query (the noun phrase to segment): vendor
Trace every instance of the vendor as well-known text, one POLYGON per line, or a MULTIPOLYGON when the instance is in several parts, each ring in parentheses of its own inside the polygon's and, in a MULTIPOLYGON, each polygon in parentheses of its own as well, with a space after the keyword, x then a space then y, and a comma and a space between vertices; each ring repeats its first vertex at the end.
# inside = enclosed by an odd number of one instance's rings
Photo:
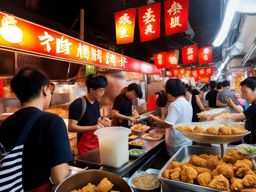
MULTIPOLYGON (((251 105, 243 112, 230 114, 227 118, 238 121, 246 120, 245 126, 247 130, 251 131, 252 133, 248 136, 245 137, 244 140, 246 143, 255 144, 256 142, 256 78, 254 77, 249 77, 240 83, 241 87, 241 91, 242 95, 251 105)), ((232 100, 230 99, 229 101, 231 105, 232 104, 232 100)))
POLYGON ((131 122, 135 122, 137 117, 138 117, 138 112, 135 110, 133 110, 132 101, 133 99, 142 98, 143 94, 140 85, 136 84, 137 83, 133 83, 129 85, 128 86, 128 87, 123 90, 121 94, 116 97, 113 104, 112 113, 112 117, 115 125, 119 126, 128 127, 129 125, 129 121, 131 122))
POLYGON ((151 115, 148 116, 153 120, 163 125, 166 129, 165 139, 168 153, 171 156, 181 147, 185 145, 190 145, 192 144, 191 140, 190 140, 183 136, 181 132, 174 130, 173 126, 180 123, 191 123, 193 114, 193 110, 191 104, 187 101, 185 97, 186 91, 184 86, 181 80, 177 79, 169 79, 166 83, 165 88, 169 102, 171 102, 168 108, 168 113, 165 119, 166 120, 163 120, 155 116, 151 115))
POLYGON ((99 147, 98 139, 96 135, 94 135, 94 131, 101 128, 106 127, 112 125, 109 119, 105 117, 101 117, 100 113, 98 100, 102 97, 108 84, 107 79, 103 76, 89 75, 86 80, 87 91, 87 95, 83 96, 84 97, 79 98, 72 102, 69 108, 69 118, 68 127, 69 131, 78 133, 78 147, 77 145, 79 155, 83 154, 91 150, 99 147))

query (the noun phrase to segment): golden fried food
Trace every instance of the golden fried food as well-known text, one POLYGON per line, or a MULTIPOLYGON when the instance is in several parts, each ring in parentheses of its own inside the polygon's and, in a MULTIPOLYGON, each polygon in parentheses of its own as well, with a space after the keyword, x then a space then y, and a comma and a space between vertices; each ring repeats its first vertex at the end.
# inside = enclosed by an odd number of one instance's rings
POLYGON ((179 169, 182 165, 183 164, 175 160, 171 161, 172 162, 168 165, 167 169, 174 169, 178 167, 179 169))
POLYGON ((223 160, 224 162, 234 164, 237 160, 241 160, 243 157, 239 150, 237 149, 232 149, 228 150, 227 154, 223 156, 223 160))
POLYGON ((204 132, 205 134, 218 135, 218 129, 211 127, 209 128, 207 128, 204 132))
POLYGON ((193 130, 194 133, 203 133, 204 132, 204 128, 203 128, 199 126, 195 126, 193 130))
POLYGON ((241 160, 237 160, 236 163, 243 163, 247 165, 248 165, 248 166, 251 170, 253 167, 253 162, 251 160, 247 159, 243 159, 241 160))
POLYGON ((235 177, 231 179, 231 188, 230 186, 231 191, 238 192, 244 189, 243 180, 238 178, 235 178, 235 177))
POLYGON ((256 173, 254 171, 250 170, 251 171, 248 171, 246 175, 256 175, 256 173))
POLYGON ((192 132, 192 128, 188 126, 176 126, 176 130, 183 132, 192 132))
POLYGON ((231 130, 232 130, 232 134, 236 135, 240 134, 244 134, 246 131, 246 130, 242 128, 232 127, 231 130))
POLYGON ((216 167, 219 162, 219 158, 216 156, 211 155, 211 157, 210 155, 206 162, 206 167, 212 170, 216 168, 216 167))
POLYGON ((179 168, 175 168, 171 173, 169 177, 170 179, 174 180, 179 181, 181 176, 181 171, 183 171, 179 168))
POLYGON ((195 167, 194 165, 194 167, 198 173, 199 174, 206 172, 210 173, 211 175, 212 171, 210 169, 202 167, 195 167))
POLYGON ((202 154, 198 156, 204 159, 208 160, 208 159, 211 155, 210 156, 206 154, 202 154))
POLYGON ((219 135, 232 135, 232 129, 229 127, 223 127, 219 128, 219 135))
POLYGON ((140 123, 133 125, 131 128, 132 131, 143 132, 147 130, 148 130, 149 127, 140 123))
POLYGON ((212 177, 215 177, 219 175, 218 171, 215 169, 212 171, 212 177))
POLYGON ((96 186, 90 183, 88 184, 81 189, 81 192, 96 192, 96 186))
POLYGON ((202 186, 208 186, 208 185, 211 180, 211 174, 209 172, 206 172, 199 174, 197 178, 198 183, 202 186))
POLYGON ((243 163, 243 161, 238 160, 234 165, 234 170, 235 174, 239 177, 244 177, 247 173, 247 172, 251 170, 249 166, 247 164, 243 163))
POLYGON ((206 162, 207 160, 200 157, 196 155, 192 155, 190 158, 189 163, 195 166, 202 167, 206 167, 206 162))
POLYGON ((247 187, 256 187, 256 175, 245 175, 245 177, 243 179, 243 184, 247 187))
POLYGON ((198 174, 198 172, 193 168, 186 165, 183 165, 183 168, 181 174, 181 181, 189 183, 194 183, 194 178, 195 180, 198 174))
POLYGON ((209 184, 208 186, 215 189, 228 191, 230 186, 229 181, 228 179, 221 174, 222 175, 219 175, 215 177, 214 178, 209 184))
POLYGON ((247 189, 244 189, 240 192, 256 192, 256 188, 245 188, 247 189))
POLYGON ((231 165, 227 164, 224 162, 219 162, 216 168, 217 172, 219 175, 221 174, 227 178, 230 178, 234 176, 234 174, 233 167, 231 165))
POLYGON ((113 187, 114 186, 107 178, 103 178, 105 179, 102 179, 100 183, 98 184, 96 188, 97 190, 97 192, 106 192, 110 191, 113 187))
POLYGON ((73 190, 69 192, 81 192, 81 189, 77 189, 79 190, 73 190))

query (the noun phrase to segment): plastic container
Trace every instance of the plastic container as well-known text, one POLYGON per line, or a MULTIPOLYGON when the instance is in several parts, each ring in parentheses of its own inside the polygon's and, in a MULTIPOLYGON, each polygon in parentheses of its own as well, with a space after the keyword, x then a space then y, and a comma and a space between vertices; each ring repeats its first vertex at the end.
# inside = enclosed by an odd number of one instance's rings
POLYGON ((121 166, 129 161, 128 140, 128 136, 131 131, 127 128, 121 127, 105 127, 107 128, 102 128, 94 132, 96 136, 97 134, 99 141, 101 164, 108 166, 117 168, 121 166))

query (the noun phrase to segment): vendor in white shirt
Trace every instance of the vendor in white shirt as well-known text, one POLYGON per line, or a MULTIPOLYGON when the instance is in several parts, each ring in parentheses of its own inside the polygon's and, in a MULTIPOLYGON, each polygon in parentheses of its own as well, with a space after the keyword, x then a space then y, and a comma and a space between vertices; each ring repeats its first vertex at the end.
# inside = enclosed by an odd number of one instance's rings
POLYGON ((192 141, 185 137, 180 132, 175 130, 173 126, 180 123, 188 123, 192 122, 192 118, 193 112, 191 104, 187 101, 185 97, 185 92, 186 94, 185 88, 181 80, 177 79, 169 79, 166 83, 165 88, 167 95, 168 101, 171 102, 168 108, 168 112, 166 117, 165 120, 163 120, 155 116, 151 115, 150 116, 151 119, 163 125, 166 129, 165 140, 168 154, 171 156, 181 147, 185 145, 191 145, 192 141))

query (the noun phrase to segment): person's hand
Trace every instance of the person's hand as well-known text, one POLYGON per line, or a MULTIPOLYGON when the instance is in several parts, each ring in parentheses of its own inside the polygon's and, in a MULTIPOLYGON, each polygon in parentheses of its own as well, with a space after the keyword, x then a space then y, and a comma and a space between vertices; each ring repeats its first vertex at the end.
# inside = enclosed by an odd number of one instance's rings
POLYGON ((128 120, 129 121, 133 123, 134 123, 138 120, 137 119, 133 117, 129 117, 128 120))
POLYGON ((104 125, 100 122, 98 120, 96 127, 96 129, 104 128, 104 125))
POLYGON ((153 121, 155 120, 155 116, 151 114, 148 114, 148 118, 153 121))
POLYGON ((102 117, 98 119, 98 124, 100 124, 104 127, 108 127, 111 126, 111 121, 106 117, 102 117))

